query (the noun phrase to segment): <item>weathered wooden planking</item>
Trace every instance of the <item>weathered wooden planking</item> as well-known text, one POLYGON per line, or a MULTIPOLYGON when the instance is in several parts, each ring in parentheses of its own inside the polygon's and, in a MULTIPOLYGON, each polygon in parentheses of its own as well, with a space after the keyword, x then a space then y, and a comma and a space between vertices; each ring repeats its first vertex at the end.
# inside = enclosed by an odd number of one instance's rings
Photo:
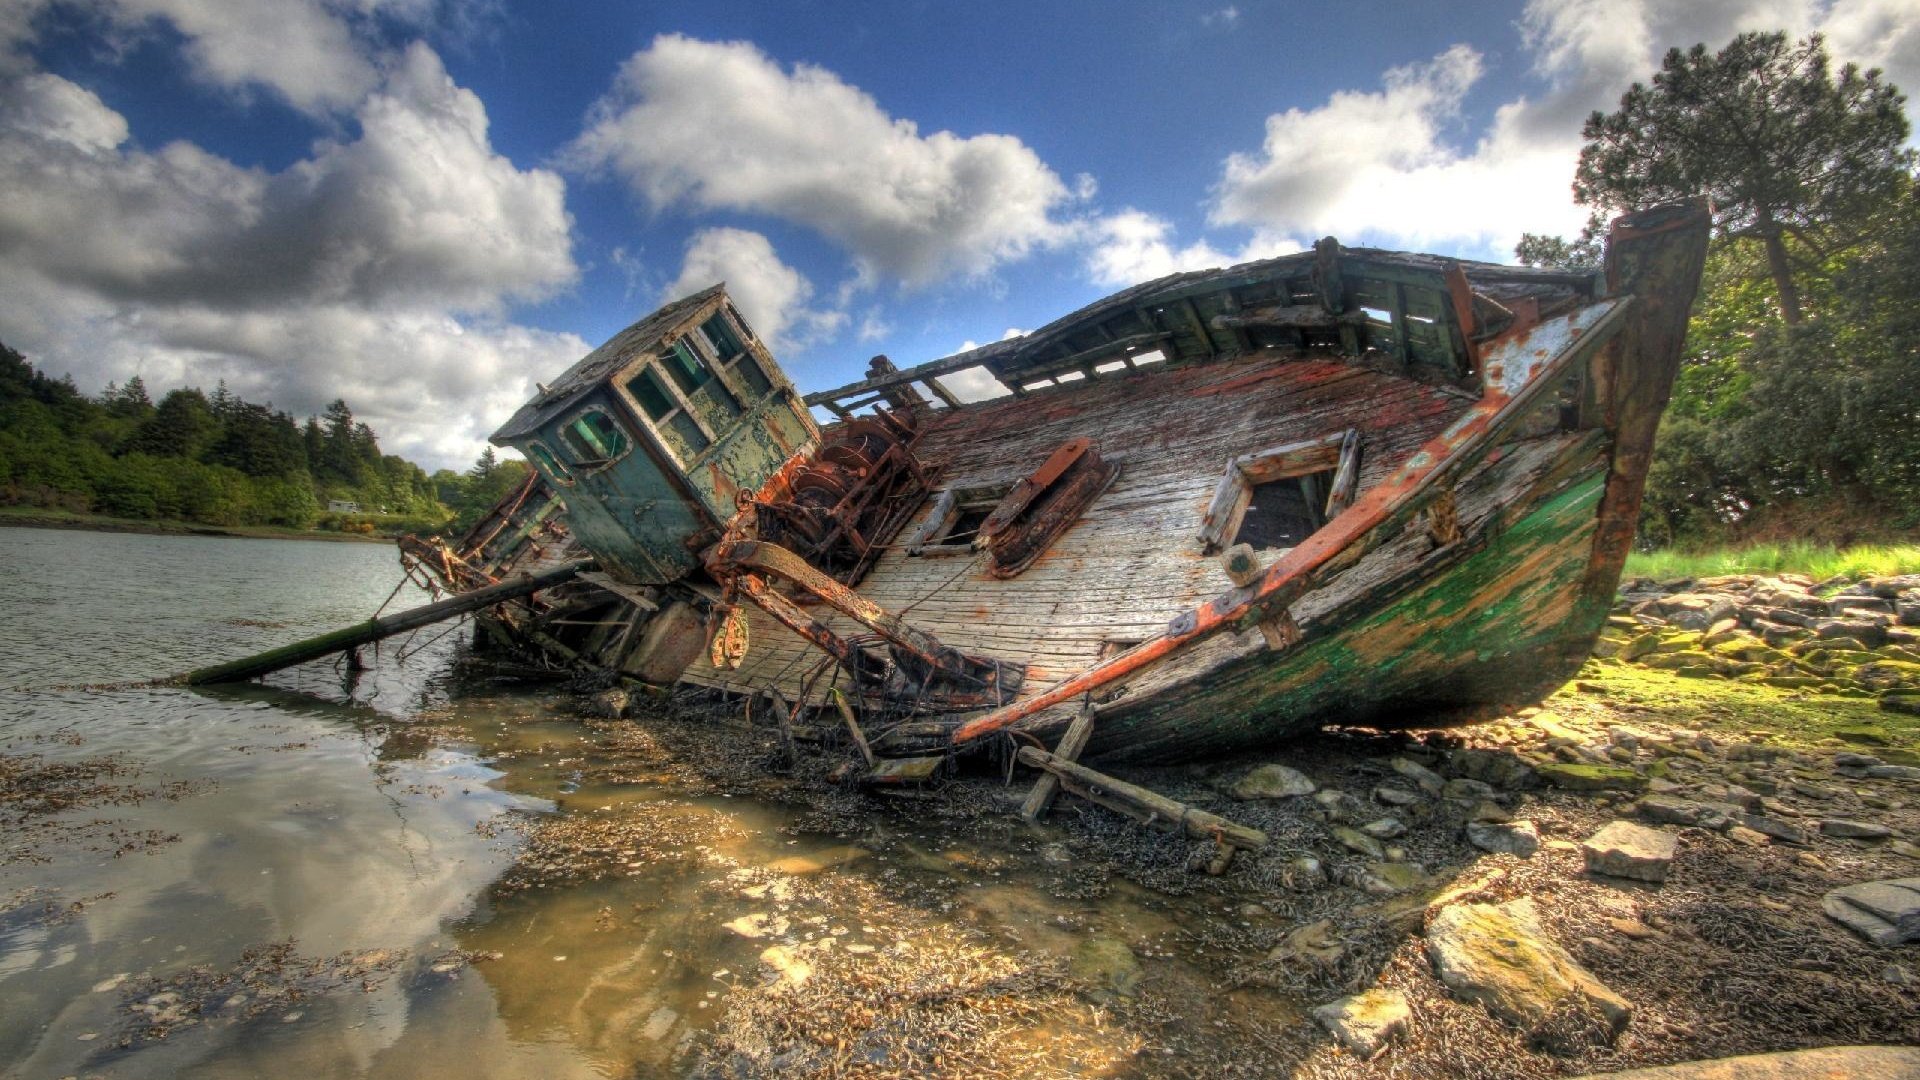
MULTIPOLYGON (((936 413, 918 451, 925 461, 943 464, 942 487, 1013 481, 1028 474, 1066 439, 1084 436, 1126 464, 1117 480, 1051 548, 1017 578, 1000 582, 987 575, 984 560, 967 556, 910 557, 902 550, 887 551, 857 590, 956 648, 1038 666, 1021 693, 1033 693, 1098 660, 1117 643, 1130 644, 1158 634, 1171 615, 1231 586, 1223 572, 1194 539, 1208 498, 1232 459, 1263 447, 1359 429, 1367 444, 1358 482, 1361 489, 1388 474, 1464 409, 1463 401, 1431 387, 1336 361, 1266 355, 1187 366, 1152 365, 1087 383, 936 413)), ((747 609, 752 646, 741 669, 723 672, 700 662, 684 676, 689 682, 733 688, 776 684, 792 697, 821 654, 755 609, 747 609)), ((822 606, 808 610, 838 632, 854 635, 861 629, 822 606)))

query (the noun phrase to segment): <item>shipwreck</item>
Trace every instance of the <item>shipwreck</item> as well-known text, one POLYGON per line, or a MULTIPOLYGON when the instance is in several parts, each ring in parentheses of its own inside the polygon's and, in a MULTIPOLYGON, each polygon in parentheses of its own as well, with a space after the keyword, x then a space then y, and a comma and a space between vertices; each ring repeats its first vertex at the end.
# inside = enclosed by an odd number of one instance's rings
MULTIPOLYGON (((1656 429, 1676 372, 1709 232, 1704 204, 1641 211, 1615 222, 1601 271, 1509 267, 1318 242, 1311 251, 1137 284, 1023 336, 903 369, 878 356, 862 381, 802 395, 718 285, 655 310, 557 376, 491 437, 532 463, 530 478, 463 538, 404 542, 409 571, 448 595, 430 617, 480 610, 480 639, 527 664, 598 673, 609 682, 708 687, 782 732, 833 731, 874 785, 923 781, 968 752, 997 748, 1045 771, 1030 810, 1043 807, 1052 783, 1240 847, 1258 843, 1079 764, 1079 760, 1167 762, 1243 752, 1323 724, 1431 725, 1537 700, 1576 672, 1605 621, 1631 541, 1656 429), (963 401, 944 381, 965 372, 1004 391, 990 400, 963 401)), ((334 649, 383 636, 372 622, 333 637, 334 649)), ((257 673, 244 662, 194 674, 195 682, 257 673)))

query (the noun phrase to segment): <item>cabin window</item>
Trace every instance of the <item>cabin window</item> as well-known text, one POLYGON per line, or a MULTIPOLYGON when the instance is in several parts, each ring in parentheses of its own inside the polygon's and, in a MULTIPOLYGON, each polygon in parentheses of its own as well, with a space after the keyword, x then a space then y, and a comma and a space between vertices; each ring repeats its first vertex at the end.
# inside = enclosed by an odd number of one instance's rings
POLYGON ((648 365, 626 384, 626 388, 654 424, 662 439, 683 463, 689 461, 710 445, 711 441, 695 420, 679 404, 652 365, 648 365))
POLYGON ((660 423, 678 408, 655 372, 649 366, 627 384, 627 389, 640 404, 650 419, 660 423))
POLYGON ((691 394, 713 378, 713 373, 704 360, 699 357, 685 340, 675 341, 661 361, 676 383, 684 393, 691 394))
POLYGON ((1199 539, 1204 551, 1213 552, 1244 542, 1258 550, 1295 547, 1351 504, 1357 485, 1361 440, 1358 431, 1352 430, 1326 437, 1274 447, 1235 458, 1230 464, 1203 516, 1199 539))
POLYGON ((741 379, 756 398, 763 396, 771 390, 772 382, 758 363, 749 353, 742 352, 733 363, 733 371, 741 379))
POLYGON ((701 330, 713 348, 715 355, 719 357, 723 363, 728 363, 745 351, 745 347, 724 314, 717 312, 701 324, 701 330))
POLYGON ((629 447, 629 440, 617 423, 604 409, 593 407, 577 415, 561 429, 561 438, 577 464, 589 467, 604 465, 624 454, 629 447))
POLYGON ((527 448, 527 454, 541 470, 551 479, 564 485, 571 483, 571 476, 568 470, 545 444, 538 442, 531 442, 527 448))

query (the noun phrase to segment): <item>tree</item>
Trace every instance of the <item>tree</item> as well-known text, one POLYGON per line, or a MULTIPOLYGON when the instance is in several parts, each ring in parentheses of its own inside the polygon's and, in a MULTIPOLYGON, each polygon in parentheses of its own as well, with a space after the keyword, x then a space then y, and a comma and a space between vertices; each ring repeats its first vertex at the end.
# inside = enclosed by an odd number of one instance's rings
POLYGON ((1863 72, 1849 63, 1833 74, 1820 36, 1791 44, 1784 33, 1746 33, 1714 55, 1703 45, 1669 51, 1651 86, 1634 83, 1613 114, 1593 113, 1583 128, 1584 146, 1574 181, 1575 198, 1601 212, 1624 211, 1705 194, 1713 200, 1720 235, 1755 239, 1763 245, 1785 323, 1802 321, 1801 298, 1788 245, 1789 237, 1823 260, 1858 241, 1873 211, 1908 184, 1914 156, 1902 146, 1909 133, 1902 95, 1874 70, 1863 72))
POLYGON ((218 425, 210 404, 199 390, 190 388, 171 391, 163 397, 152 415, 141 424, 128 444, 128 451, 158 457, 198 458, 212 438, 218 425))
POLYGON ((1529 233, 1523 234, 1514 251, 1516 261, 1525 266, 1588 270, 1599 269, 1602 263, 1603 246, 1596 237, 1599 227, 1597 222, 1589 225, 1587 234, 1571 242, 1561 237, 1529 233))

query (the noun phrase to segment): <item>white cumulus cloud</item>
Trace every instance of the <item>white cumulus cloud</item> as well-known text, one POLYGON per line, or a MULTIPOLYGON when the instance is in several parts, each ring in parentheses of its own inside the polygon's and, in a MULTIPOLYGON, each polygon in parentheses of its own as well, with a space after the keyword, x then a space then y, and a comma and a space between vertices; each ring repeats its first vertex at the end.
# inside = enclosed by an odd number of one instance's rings
POLYGON ((310 412, 340 394, 385 437, 389 449, 428 454, 441 463, 472 456, 486 430, 532 388, 586 350, 580 338, 511 325, 503 319, 509 301, 541 299, 577 277, 562 178, 547 170, 519 168, 489 146, 485 111, 477 96, 454 84, 431 49, 417 43, 388 63, 380 86, 358 109, 359 139, 319 143, 309 157, 278 173, 240 166, 181 141, 150 151, 130 147, 127 121, 91 92, 53 74, 35 72, 0 80, 0 188, 12 193, 0 203, 0 338, 49 370, 94 386, 139 371, 155 386, 228 381, 236 391, 296 412, 310 412))
POLYGON ((1646 0, 1531 0, 1518 23, 1536 93, 1511 97, 1479 130, 1462 130, 1461 110, 1468 93, 1482 78, 1486 59, 1469 45, 1456 45, 1425 63, 1388 70, 1377 89, 1340 91, 1318 106, 1270 115, 1259 151, 1232 154, 1224 163, 1208 214, 1214 225, 1241 225, 1301 238, 1324 235, 1419 248, 1443 248, 1481 257, 1505 258, 1523 231, 1570 235, 1582 226, 1586 214, 1572 203, 1570 188, 1584 119, 1594 110, 1610 110, 1631 82, 1651 79, 1667 49, 1703 42, 1716 51, 1741 31, 1783 29, 1796 36, 1821 30, 1836 58, 1886 67, 1895 84, 1920 78, 1920 0, 1840 0, 1832 5, 1799 0, 1711 0, 1686 4, 1646 0))
POLYGON ((725 281, 729 296, 760 338, 775 353, 799 349, 836 333, 848 323, 846 312, 809 307, 815 289, 802 273, 781 261, 768 238, 756 231, 723 227, 703 229, 691 237, 678 278, 664 291, 663 303, 725 281))
POLYGON ((1073 197, 1063 180, 1017 137, 1001 134, 921 133, 914 121, 889 116, 871 96, 826 69, 803 63, 788 71, 751 43, 705 41, 665 34, 627 60, 566 156, 579 169, 616 174, 652 206, 765 214, 811 228, 847 250, 863 277, 923 285, 954 275, 973 275, 1070 237, 1071 227, 1054 216, 1073 197))
POLYGON ((1176 246, 1172 222, 1132 207, 1094 220, 1087 226, 1085 268, 1093 282, 1118 288, 1157 278, 1176 272, 1216 268, 1303 250, 1301 243, 1268 230, 1257 230, 1253 238, 1237 252, 1224 252, 1203 239, 1184 246, 1176 246))

